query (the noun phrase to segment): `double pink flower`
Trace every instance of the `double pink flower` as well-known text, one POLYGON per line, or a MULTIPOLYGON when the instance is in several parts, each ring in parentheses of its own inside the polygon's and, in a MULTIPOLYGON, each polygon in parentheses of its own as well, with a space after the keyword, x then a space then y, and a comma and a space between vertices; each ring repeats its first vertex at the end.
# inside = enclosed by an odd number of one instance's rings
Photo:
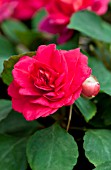
POLYGON ((75 100, 79 97, 83 89, 82 85, 85 80, 89 77, 91 73, 91 69, 87 66, 87 57, 81 53, 79 48, 67 51, 63 50, 57 50, 55 44, 51 44, 47 46, 42 44, 38 49, 35 56, 31 57, 27 56, 24 56, 16 63, 12 72, 13 76, 13 81, 10 85, 8 89, 8 93, 12 98, 12 105, 13 109, 23 114, 27 120, 33 120, 38 118, 47 116, 57 111, 60 107, 69 105, 73 104, 75 100))

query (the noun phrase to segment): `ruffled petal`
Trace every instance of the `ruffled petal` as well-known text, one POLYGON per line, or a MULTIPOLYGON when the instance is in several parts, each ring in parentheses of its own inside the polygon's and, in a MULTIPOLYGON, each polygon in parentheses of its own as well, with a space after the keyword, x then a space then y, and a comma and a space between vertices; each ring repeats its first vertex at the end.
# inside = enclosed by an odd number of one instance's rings
POLYGON ((19 91, 19 87, 15 81, 11 81, 13 82, 9 85, 7 92, 8 90, 8 95, 10 95, 10 96, 15 98, 19 98, 20 96, 18 92, 19 91))
POLYGON ((68 66, 68 80, 70 83, 71 86, 72 84, 72 89, 70 89, 71 93, 73 90, 75 91, 79 88, 83 81, 90 76, 91 72, 91 69, 87 66, 87 62, 88 58, 84 55, 81 52, 80 54, 80 49, 78 48, 74 50, 70 50, 69 52, 64 53, 64 55, 66 59, 68 66))
POLYGON ((41 63, 43 63, 47 65, 50 65, 50 63, 52 59, 52 57, 56 49, 56 45, 55 44, 51 44, 47 46, 45 45, 41 45, 37 50, 36 56, 33 57, 36 59, 41 63))
POLYGON ((74 78, 73 79, 72 83, 70 87, 70 92, 72 93, 73 91, 73 93, 77 91, 78 87, 79 89, 80 87, 85 80, 90 76, 92 71, 91 68, 90 69, 87 65, 88 63, 87 62, 88 58, 84 55, 82 54, 81 53, 76 67, 75 74, 74 78))
POLYGON ((45 117, 51 114, 52 114, 58 110, 58 108, 53 109, 49 107, 45 107, 42 105, 37 104, 27 103, 24 108, 23 113, 23 114, 25 118, 25 119, 29 121, 34 120, 40 117, 45 117))
POLYGON ((37 61, 35 59, 28 56, 24 56, 22 57, 21 57, 19 61, 14 65, 14 69, 19 69, 25 72, 28 72, 28 67, 37 61))
POLYGON ((34 87, 32 88, 20 88, 19 90, 19 94, 29 96, 41 96, 42 93, 44 93, 40 90, 34 87))

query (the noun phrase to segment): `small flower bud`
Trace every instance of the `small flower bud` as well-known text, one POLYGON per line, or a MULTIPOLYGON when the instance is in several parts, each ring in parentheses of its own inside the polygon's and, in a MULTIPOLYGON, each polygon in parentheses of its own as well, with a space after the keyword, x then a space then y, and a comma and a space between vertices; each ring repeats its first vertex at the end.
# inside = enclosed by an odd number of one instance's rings
POLYGON ((81 93, 84 97, 88 98, 92 98, 96 96, 99 92, 100 88, 100 85, 97 79, 95 79, 97 78, 92 75, 84 81, 82 85, 82 93, 81 93))

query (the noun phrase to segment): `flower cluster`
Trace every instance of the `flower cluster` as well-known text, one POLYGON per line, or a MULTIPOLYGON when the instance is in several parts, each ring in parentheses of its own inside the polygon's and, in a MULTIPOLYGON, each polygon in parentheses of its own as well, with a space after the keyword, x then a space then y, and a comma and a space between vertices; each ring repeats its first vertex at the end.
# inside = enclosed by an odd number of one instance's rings
POLYGON ((100 15, 104 14, 107 10, 109 0, 67 0, 54 0, 50 1, 42 0, 35 1, 37 0, 1 0, 0 3, 0 22, 7 18, 12 17, 18 19, 24 20, 31 19, 34 14, 39 10, 44 7, 46 10, 48 14, 40 23, 39 26, 40 31, 43 31, 54 34, 59 34, 58 43, 63 43, 70 39, 72 36, 74 32, 73 30, 67 28, 67 26, 70 21, 71 15, 78 11, 86 9, 94 12, 99 15, 100 15))
POLYGON ((48 16, 44 18, 41 22, 39 26, 39 29, 42 31, 44 31, 55 34, 57 33, 61 36, 58 39, 58 43, 63 43, 69 39, 70 39, 73 34, 73 30, 67 28, 67 26, 70 21, 71 15, 78 11, 87 9, 88 10, 92 11, 99 15, 101 15, 105 13, 107 11, 109 0, 53 0, 49 2, 45 7, 48 14, 48 16))

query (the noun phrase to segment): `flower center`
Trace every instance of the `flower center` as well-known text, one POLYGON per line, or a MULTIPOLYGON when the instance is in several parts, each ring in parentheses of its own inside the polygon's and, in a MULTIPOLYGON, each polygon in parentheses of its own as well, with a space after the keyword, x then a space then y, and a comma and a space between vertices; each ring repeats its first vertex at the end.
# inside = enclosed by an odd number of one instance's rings
POLYGON ((39 69, 38 74, 38 78, 42 81, 43 81, 47 84, 49 81, 49 73, 43 70, 44 69, 39 69))
POLYGON ((37 71, 37 75, 35 79, 35 83, 34 83, 36 87, 37 87, 43 90, 52 91, 54 88, 55 87, 52 81, 54 80, 52 78, 50 72, 47 71, 42 68, 39 68, 38 73, 37 71))

